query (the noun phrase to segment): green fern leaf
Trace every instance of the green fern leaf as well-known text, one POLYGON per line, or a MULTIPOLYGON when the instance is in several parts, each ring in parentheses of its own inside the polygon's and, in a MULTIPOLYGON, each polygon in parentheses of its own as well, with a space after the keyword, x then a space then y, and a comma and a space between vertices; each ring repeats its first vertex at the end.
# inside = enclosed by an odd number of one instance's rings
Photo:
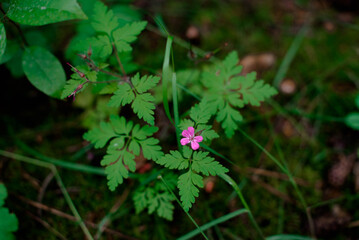
POLYGON ((101 122, 99 128, 95 128, 91 130, 84 134, 84 139, 93 143, 95 148, 100 148, 104 147, 109 140, 117 135, 114 131, 111 124, 110 123, 102 122, 101 122))
POLYGON ((225 135, 226 133, 227 137, 231 137, 233 136, 236 129, 238 129, 238 127, 237 123, 243 120, 243 118, 239 111, 237 111, 231 107, 230 106, 229 104, 226 104, 224 108, 220 109, 217 116, 217 121, 222 122, 222 126, 225 131, 225 135))
POLYGON ((154 105, 155 100, 153 96, 149 93, 143 93, 145 94, 141 94, 137 95, 133 102, 131 106, 134 112, 139 118, 144 120, 150 124, 150 125, 154 125, 154 116, 155 103, 154 105))
POLYGON ((129 43, 131 43, 136 40, 138 35, 143 31, 147 24, 147 22, 145 21, 140 21, 142 22, 137 22, 129 23, 113 32, 113 36, 115 45, 117 49, 117 51, 121 52, 126 51, 130 51, 133 49, 132 48, 129 43))
POLYGON ((191 207, 192 205, 195 201, 195 197, 198 197, 199 190, 198 187, 203 188, 203 178, 199 175, 191 171, 188 171, 180 176, 178 180, 178 185, 180 197, 183 205, 183 207, 187 212, 191 207))
MULTIPOLYGON (((163 157, 163 152, 161 151, 161 147, 158 145, 159 141, 158 139, 152 138, 146 138, 148 139, 138 141, 138 142, 141 147, 143 154, 146 159, 150 159, 155 161, 160 158, 163 157)), ((135 142, 134 140, 133 142, 135 142)))
POLYGON ((91 24, 95 31, 100 32, 107 33, 109 37, 111 37, 113 32, 119 25, 117 17, 114 14, 112 10, 108 10, 107 6, 102 3, 103 2, 97 1, 94 6, 93 15, 91 19, 91 24))
POLYGON ((114 94, 111 98, 108 105, 112 107, 126 106, 124 105, 129 104, 135 99, 135 95, 131 88, 129 84, 125 83, 124 84, 118 85, 118 89, 114 92, 114 94))
POLYGON ((143 93, 155 87, 158 83, 160 79, 159 77, 155 76, 148 76, 146 75, 140 78, 140 76, 138 73, 131 79, 134 86, 138 93, 143 93))
POLYGON ((189 163, 188 159, 184 158, 179 151, 170 151, 170 154, 167 154, 160 158, 154 161, 157 161, 155 162, 166 167, 170 169, 176 169, 180 170, 182 169, 186 169, 189 167, 189 163))
POLYGON ((135 156, 131 153, 126 151, 125 149, 121 151, 120 151, 109 149, 101 162, 101 166, 106 166, 105 171, 105 172, 107 176, 109 189, 113 192, 117 186, 122 183, 124 178, 128 178, 129 174, 129 172, 124 165, 128 166, 129 170, 133 172, 135 171, 136 167, 136 163, 134 160, 135 156))
POLYGON ((207 176, 212 175, 210 176, 214 176, 228 172, 228 169, 224 167, 212 157, 208 157, 208 152, 204 152, 198 151, 200 152, 195 151, 193 155, 193 160, 192 169, 197 172, 199 172, 207 176))

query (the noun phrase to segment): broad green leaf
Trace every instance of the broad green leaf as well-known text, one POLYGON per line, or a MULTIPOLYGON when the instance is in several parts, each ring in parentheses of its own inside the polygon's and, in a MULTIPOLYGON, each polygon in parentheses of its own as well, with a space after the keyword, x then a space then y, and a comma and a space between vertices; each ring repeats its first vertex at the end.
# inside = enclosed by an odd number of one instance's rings
POLYGON ((97 2, 96 2, 94 6, 93 15, 91 18, 91 24, 94 29, 98 32, 100 32, 107 33, 110 38, 112 38, 112 33, 119 25, 117 17, 115 17, 113 11, 108 9, 106 5, 99 1, 97 2))
MULTIPOLYGON (((19 44, 15 41, 14 41, 7 39, 6 42, 6 47, 5 51, 0 59, 0 64, 6 63, 7 62, 11 60, 17 53, 21 51, 20 48, 19 44)), ((21 63, 20 64, 21 66, 21 63)))
POLYGON ((44 48, 33 46, 25 49, 22 60, 22 64, 25 74, 31 83, 39 90, 50 96, 55 97, 60 97, 63 88, 66 82, 66 78, 64 70, 58 59, 44 48))
POLYGON ((199 175, 195 173, 190 170, 190 171, 181 175, 178 180, 178 185, 180 198, 183 205, 183 207, 187 212, 191 207, 192 205, 195 201, 195 197, 198 197, 199 193, 198 187, 202 188, 203 186, 203 178, 199 175))
POLYGON ((359 113, 355 112, 349 114, 345 117, 345 121, 346 125, 356 130, 359 130, 359 113))
POLYGON ((100 148, 104 147, 109 140, 117 135, 114 131, 111 124, 110 123, 102 122, 101 122, 99 128, 95 128, 91 130, 84 134, 83 138, 88 141, 92 142, 93 143, 95 148, 100 148))
POLYGON ((358 109, 359 107, 359 94, 358 94, 355 99, 355 103, 358 109))
POLYGON ((31 0, 11 0, 9 8, 7 15, 10 19, 18 23, 28 25, 37 26, 69 20, 76 19, 87 19, 87 16, 85 15, 76 1, 77 0, 31 0))
POLYGON ((1 22, 0 25, 0 60, 1 60, 4 53, 5 53, 6 47, 6 34, 4 26, 1 22))
POLYGON ((166 154, 166 155, 159 159, 155 160, 156 162, 157 163, 166 167, 170 169, 179 169, 177 170, 185 169, 189 167, 189 160, 183 157, 180 152, 176 151, 170 151, 170 154, 166 154))
POLYGON ((153 96, 149 93, 145 93, 143 94, 138 94, 134 100, 131 106, 135 114, 141 119, 143 118, 143 120, 147 122, 151 125, 154 125, 154 112, 155 106, 154 102, 155 100, 153 96))

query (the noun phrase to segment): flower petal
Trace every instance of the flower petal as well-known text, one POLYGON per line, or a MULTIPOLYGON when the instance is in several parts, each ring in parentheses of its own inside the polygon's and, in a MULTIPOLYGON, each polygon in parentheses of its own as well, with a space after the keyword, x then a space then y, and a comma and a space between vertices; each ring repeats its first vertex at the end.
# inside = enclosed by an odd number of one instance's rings
POLYGON ((191 138, 190 132, 187 130, 183 130, 182 135, 182 136, 187 138, 191 138))
POLYGON ((194 141, 198 142, 202 142, 203 141, 203 137, 201 136, 195 136, 194 139, 194 141))
POLYGON ((191 146, 193 150, 197 150, 199 148, 199 144, 195 141, 192 141, 191 144, 191 146))
POLYGON ((188 138, 183 138, 180 140, 181 144, 181 145, 185 145, 189 143, 190 142, 188 138))
POLYGON ((192 138, 194 135, 194 131, 195 131, 193 127, 188 127, 188 131, 190 134, 192 138))

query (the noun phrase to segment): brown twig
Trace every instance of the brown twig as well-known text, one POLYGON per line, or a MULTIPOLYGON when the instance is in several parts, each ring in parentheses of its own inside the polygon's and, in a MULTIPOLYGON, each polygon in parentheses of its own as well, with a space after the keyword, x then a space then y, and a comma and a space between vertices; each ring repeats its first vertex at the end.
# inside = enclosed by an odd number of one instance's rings
MULTIPOLYGON (((71 221, 77 222, 77 219, 73 216, 69 214, 63 212, 59 210, 34 201, 18 195, 14 195, 15 197, 24 202, 36 208, 39 208, 43 210, 51 213, 57 216, 67 219, 71 221)), ((138 239, 131 237, 114 230, 108 228, 104 228, 104 232, 111 234, 118 237, 122 239, 134 240, 138 240, 138 239)), ((90 227, 95 229, 98 228, 98 224, 88 221, 84 221, 85 224, 90 227)))
MULTIPOLYGON (((54 177, 54 173, 52 172, 50 172, 46 178, 44 180, 39 191, 37 200, 38 200, 39 203, 42 203, 43 198, 46 190, 49 184, 54 177)), ((42 213, 41 209, 38 209, 38 215, 42 216, 41 215, 42 213)))

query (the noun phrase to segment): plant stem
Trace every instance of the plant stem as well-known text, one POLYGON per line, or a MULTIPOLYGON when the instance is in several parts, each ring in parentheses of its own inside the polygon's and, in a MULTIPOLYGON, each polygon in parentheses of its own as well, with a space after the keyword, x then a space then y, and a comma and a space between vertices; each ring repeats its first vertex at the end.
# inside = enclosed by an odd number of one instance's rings
POLYGON ((264 235, 256 221, 249 206, 246 201, 240 189, 236 183, 231 177, 226 174, 219 174, 218 176, 222 178, 224 180, 231 186, 232 186, 235 191, 239 197, 244 207, 248 212, 248 213, 250 220, 258 233, 261 239, 265 239, 264 235))
POLYGON ((126 77, 127 75, 124 68, 119 56, 117 49, 114 43, 112 44, 116 59, 118 63, 120 68, 123 75, 124 76, 126 77))

